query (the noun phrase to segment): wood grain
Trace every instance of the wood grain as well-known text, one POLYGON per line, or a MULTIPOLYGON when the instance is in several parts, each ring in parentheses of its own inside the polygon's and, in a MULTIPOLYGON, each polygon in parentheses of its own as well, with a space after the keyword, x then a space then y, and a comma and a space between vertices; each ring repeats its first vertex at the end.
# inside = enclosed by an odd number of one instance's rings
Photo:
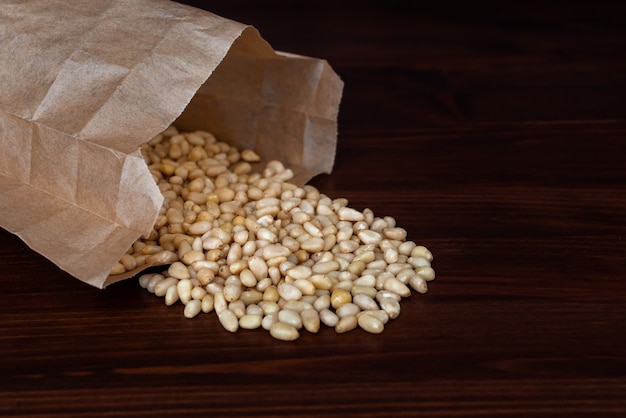
POLYGON ((347 197, 352 206, 395 217, 415 241, 432 249, 437 277, 425 295, 414 295, 402 302, 402 314, 378 336, 356 331, 341 336, 326 328, 317 335, 304 334, 293 344, 274 340, 264 331, 225 332, 212 314, 184 320, 181 307, 167 307, 131 280, 98 291, 68 276, 8 232, 0 229, 0 260, 3 288, 0 310, 0 416, 49 417, 295 416, 326 417, 626 417, 626 106, 626 26, 622 25, 625 8, 617 2, 491 2, 455 7, 444 3, 356 2, 217 1, 210 5, 194 2, 218 14, 256 26, 275 49, 326 58, 346 83, 339 121, 338 153, 334 173, 315 178, 311 183, 331 197, 347 197))

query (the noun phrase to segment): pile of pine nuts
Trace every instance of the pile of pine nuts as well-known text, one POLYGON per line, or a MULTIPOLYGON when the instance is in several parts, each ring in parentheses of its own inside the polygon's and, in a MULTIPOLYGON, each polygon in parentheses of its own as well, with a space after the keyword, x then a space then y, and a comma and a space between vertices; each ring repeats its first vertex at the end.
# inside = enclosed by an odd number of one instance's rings
POLYGON ((297 339, 302 329, 312 333, 318 332, 321 324, 334 328, 337 333, 344 333, 359 327, 370 333, 381 333, 386 323, 400 314, 400 301, 410 296, 413 291, 427 293, 427 282, 436 278, 431 263, 433 256, 427 248, 407 239, 407 230, 397 226, 393 217, 377 217, 369 208, 361 211, 349 207, 346 198, 331 199, 311 185, 298 186, 289 182, 294 173, 278 161, 271 161, 256 172, 252 166, 261 159, 254 151, 238 149, 216 139, 211 133, 200 131, 181 133, 173 125, 143 146, 142 153, 164 197, 164 203, 152 232, 136 241, 110 273, 120 274, 153 262, 169 266, 163 272, 140 275, 139 284, 150 292, 164 299, 167 306, 182 302, 186 319, 214 311, 223 327, 231 332, 262 327, 276 339, 288 341, 297 339))

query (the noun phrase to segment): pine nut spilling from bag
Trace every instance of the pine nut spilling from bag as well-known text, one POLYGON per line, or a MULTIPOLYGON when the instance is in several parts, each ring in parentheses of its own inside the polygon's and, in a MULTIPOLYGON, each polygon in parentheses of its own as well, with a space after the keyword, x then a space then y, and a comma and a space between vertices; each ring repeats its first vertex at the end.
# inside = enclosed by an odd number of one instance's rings
POLYGON ((181 302, 185 318, 193 318, 202 313, 215 312, 221 325, 228 331, 263 328, 276 339, 290 341, 298 339, 301 331, 317 334, 321 324, 343 333, 359 328, 374 334, 382 333, 386 323, 400 314, 400 301, 415 292, 422 294, 427 292, 427 282, 434 280, 433 255, 427 248, 407 239, 407 232, 390 216, 378 217, 369 209, 361 211, 349 207, 346 198, 331 199, 310 185, 298 186, 289 182, 294 174, 279 161, 270 161, 258 172, 253 172, 253 164, 260 161, 260 156, 250 149, 240 150, 216 139, 211 133, 200 131, 182 133, 172 126, 142 146, 142 153, 164 198, 164 202, 152 232, 137 241, 112 269, 112 274, 120 274, 154 261, 169 265, 160 273, 146 273, 139 277, 139 285, 163 299, 169 307, 181 302))

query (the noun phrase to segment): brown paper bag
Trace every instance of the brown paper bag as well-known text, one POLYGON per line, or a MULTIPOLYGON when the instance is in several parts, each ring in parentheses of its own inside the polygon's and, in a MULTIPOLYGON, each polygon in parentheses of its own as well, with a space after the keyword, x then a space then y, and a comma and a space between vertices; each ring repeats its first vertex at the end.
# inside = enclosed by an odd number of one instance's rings
POLYGON ((75 277, 100 289, 122 277, 108 277, 111 268, 136 239, 151 229, 163 200, 140 154, 139 147, 174 122, 183 130, 206 129, 233 145, 255 149, 264 159, 280 159, 297 173, 296 181, 302 184, 316 174, 333 170, 337 131, 336 121, 343 84, 326 61, 274 51, 252 27, 167 0, 115 0, 59 2, 8 0, 0 7, 0 204, 0 225, 18 236, 32 248, 75 277))

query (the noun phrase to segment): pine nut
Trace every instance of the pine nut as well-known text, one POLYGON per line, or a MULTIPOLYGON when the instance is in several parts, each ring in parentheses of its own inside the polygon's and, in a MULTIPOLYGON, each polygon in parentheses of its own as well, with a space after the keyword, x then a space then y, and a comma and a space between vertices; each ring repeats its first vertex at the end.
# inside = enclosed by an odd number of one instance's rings
MULTIPOLYGON (((272 285, 273 286, 270 286, 264 291, 263 296, 263 300, 266 301, 270 301, 274 302, 278 301, 280 297, 281 297, 277 287, 272 285)), ((296 292, 294 300, 297 300, 297 294, 296 292)), ((292 292, 292 290, 288 288, 287 292, 292 292)))
POLYGON ((353 221, 360 221, 364 219, 364 214, 354 209, 347 207, 342 207, 337 213, 340 220, 353 221))
POLYGON ((353 296, 353 303, 357 305, 361 310, 375 310, 379 309, 379 307, 375 300, 369 295, 362 293, 360 293, 353 296))
POLYGON ((362 294, 367 296, 373 299, 375 298, 377 293, 378 293, 378 290, 372 286, 353 285, 350 291, 353 297, 353 299, 358 295, 362 294))
POLYGON ((382 237, 381 234, 373 230, 369 230, 366 229, 359 231, 357 235, 363 244, 372 244, 376 245, 380 243, 382 241, 382 237))
POLYGON ((369 263, 373 262, 376 258, 374 251, 368 250, 361 252, 354 257, 353 262, 357 261, 361 261, 366 264, 369 263))
POLYGON ((401 296, 396 293, 386 290, 379 290, 374 298, 380 303, 381 299, 386 298, 390 298, 395 300, 399 302, 402 300, 401 296))
POLYGON ((357 316, 357 320, 359 327, 370 333, 375 334, 379 334, 383 332, 384 328, 384 323, 372 315, 364 315, 362 314, 357 316))
POLYGON ((191 278, 188 268, 181 261, 177 261, 172 263, 168 269, 168 274, 172 277, 174 277, 180 280, 187 279, 191 278))
POLYGON ((263 318, 261 323, 261 327, 266 330, 269 331, 274 323, 278 322, 278 313, 276 312, 274 313, 266 314, 263 318))
POLYGON ((218 314, 218 319, 221 324, 227 331, 232 332, 236 332, 239 327, 239 321, 235 314, 231 310, 225 309, 218 314))
POLYGON ((184 314, 185 318, 192 318, 198 315, 201 311, 201 302, 198 300, 190 300, 185 306, 184 310, 184 314))
POLYGON ((299 338, 299 332, 294 326, 287 323, 281 322, 274 322, 269 329, 271 336, 279 340, 286 341, 291 341, 295 340, 299 338))
POLYGON ((214 307, 214 300, 212 295, 210 294, 205 294, 205 295, 202 299, 201 304, 201 308, 204 313, 208 313, 212 311, 214 307))
POLYGON ((219 315, 222 311, 227 310, 228 304, 228 303, 225 298, 223 293, 217 293, 213 295, 213 301, 214 309, 219 315))
POLYGON ((235 314, 237 318, 240 318, 246 314, 246 307, 244 303, 240 300, 235 300, 237 301, 230 302, 228 305, 228 309, 232 311, 235 314))
POLYGON ((421 246, 415 246, 411 251, 410 256, 413 257, 419 257, 424 258, 429 261, 429 262, 433 260, 433 256, 431 252, 425 247, 420 245, 421 246))
POLYGON ((330 298, 331 306, 335 309, 337 309, 343 305, 352 301, 352 297, 350 293, 345 289, 338 288, 332 291, 330 298))
POLYGON ((407 235, 407 231, 405 229, 397 227, 387 227, 382 230, 382 232, 386 238, 400 241, 404 241, 405 240, 407 235))
POLYGON ((263 311, 264 315, 274 314, 278 314, 278 311, 281 309, 277 302, 271 301, 261 301, 260 303, 259 301, 259 306, 263 311))
POLYGON ((308 332, 315 333, 319 332, 320 326, 320 318, 318 312, 314 309, 305 309, 300 313, 302 321, 303 326, 308 332))
POLYGON ((410 256, 412 251, 416 246, 416 243, 412 241, 403 241, 405 242, 401 242, 398 246, 398 249, 399 253, 406 256, 410 256))
POLYGON ((179 300, 178 289, 177 291, 177 286, 170 286, 169 288, 168 286, 164 299, 165 297, 165 303, 167 306, 171 306, 179 300))
POLYGON ((121 257, 120 261, 120 265, 121 263, 124 268, 124 272, 132 270, 137 267, 137 261, 135 257, 133 255, 129 254, 125 254, 121 257))
POLYGON ((310 267, 305 265, 298 265, 293 267, 286 270, 286 274, 296 280, 301 279, 303 280, 308 278, 312 275, 312 271, 310 267))
POLYGON ((212 222, 206 221, 200 221, 190 225, 188 229, 188 233, 195 235, 202 235, 209 231, 212 227, 212 222))
POLYGON ((357 304, 350 302, 342 305, 338 308, 336 309, 336 313, 339 318, 342 318, 349 315, 355 315, 361 311, 361 308, 357 304))
POLYGON ((223 295, 227 302, 232 302, 238 300, 241 294, 242 290, 242 288, 240 284, 234 283, 229 283, 224 286, 223 295))
POLYGON ((422 257, 413 256, 409 257, 407 261, 416 268, 425 267, 430 267, 430 261, 423 257, 422 257))
POLYGON ((409 280, 409 285, 416 291, 422 294, 426 293, 428 290, 428 288, 426 280, 418 274, 414 274, 409 280))
POLYGON ((396 248, 390 248, 384 251, 384 261, 388 264, 392 264, 397 262, 399 257, 399 254, 396 248))
POLYGON ((255 289, 259 291, 260 292, 265 292, 265 290, 273 284, 271 278, 267 277, 257 282, 255 289))
POLYGON ((299 313, 295 311, 288 309, 283 309, 278 312, 278 319, 280 322, 284 322, 289 324, 299 330, 302 326, 302 319, 299 313))
POLYGON ((139 285, 143 288, 146 289, 150 280, 154 275, 155 274, 144 274, 140 276, 138 280, 139 285))
POLYGON ((203 287, 197 286, 191 290, 191 298, 195 300, 202 300, 205 295, 207 294, 206 290, 203 287))
POLYGON ((385 220, 380 218, 377 218, 373 220, 374 221, 370 224, 370 228, 375 231, 380 232, 384 229, 389 227, 389 226, 385 220))
POLYGON ((435 271, 429 266, 425 266, 423 267, 417 268, 415 269, 416 273, 420 275, 422 277, 427 281, 431 281, 435 279, 435 271))
POLYGON ((385 280, 383 285, 384 289, 396 293, 402 297, 406 297, 410 296, 411 292, 409 288, 395 277, 390 277, 385 280))
POLYGON ((325 243, 323 238, 314 236, 305 240, 305 241, 300 244, 300 248, 310 253, 318 252, 323 250, 325 243))
POLYGON ((325 261, 319 262, 313 265, 312 268, 312 272, 316 274, 327 274, 331 272, 332 271, 337 271, 340 267, 339 263, 337 261, 333 260, 328 260, 330 261, 325 261))
POLYGON ((258 303, 259 302, 263 300, 263 293, 257 290, 253 289, 248 289, 250 290, 245 290, 241 292, 239 299, 240 300, 247 306, 258 303))
POLYGON ((191 299, 191 295, 192 285, 190 279, 181 279, 177 284, 177 290, 178 296, 180 300, 183 304, 187 304, 191 299))
POLYGON ((394 299, 389 297, 385 297, 380 300, 379 303, 382 309, 388 314, 390 319, 395 319, 400 313, 400 305, 398 301, 394 299))
POLYGON ((263 317, 264 313, 262 309, 259 305, 255 304, 250 304, 246 306, 246 314, 249 315, 257 315, 263 317))
POLYGON ((307 296, 314 295, 316 290, 315 284, 310 281, 305 279, 296 279, 293 283, 294 286, 298 288, 301 292, 303 296, 307 296))
POLYGON ((260 161, 260 156, 252 150, 250 149, 244 149, 240 154, 242 159, 246 162, 256 162, 260 161))
POLYGON ((356 286, 371 287, 373 288, 376 284, 376 278, 374 275, 370 274, 365 274, 360 277, 354 281, 354 285, 356 286))
POLYGON ((319 313, 320 319, 322 323, 329 327, 334 327, 338 324, 339 318, 334 312, 329 309, 322 309, 319 313))
POLYGON ((348 315, 340 318, 335 327, 335 333, 345 333, 350 331, 356 328, 358 324, 356 315, 348 315))
POLYGON ((320 312, 325 309, 328 309, 330 306, 330 295, 322 295, 317 298, 313 304, 314 309, 320 312))
MULTIPOLYGON (((340 252, 345 253, 352 253, 361 245, 357 241, 349 239, 341 240, 338 244, 338 248, 340 252)), ((351 227, 350 229, 350 235, 352 232, 351 227)), ((339 239, 338 235, 336 239, 339 239)))
POLYGON ((396 273, 395 274, 397 279, 403 283, 405 284, 409 283, 410 278, 416 274, 413 268, 405 268, 396 273))
POLYGON ((300 300, 302 296, 302 292, 297 287, 292 284, 286 283, 280 283, 277 288, 280 296, 287 301, 292 300, 300 300))
POLYGON ((334 283, 333 281, 329 276, 321 274, 314 274, 309 277, 308 280, 314 285, 316 289, 321 289, 328 290, 332 288, 334 283))
POLYGON ((386 324, 389 320, 389 316, 386 312, 386 311, 385 311, 381 309, 377 310, 369 310, 363 311, 358 315, 370 315, 375 317, 384 324, 386 324))
MULTIPOLYGON (((340 228, 338 226, 337 235, 337 241, 340 242, 347 241, 351 240, 351 239, 353 235, 353 229, 351 225, 347 225, 340 228)), ((355 247, 353 251, 357 248, 358 248, 358 244, 357 247, 355 247)))
POLYGON ((243 328, 244 329, 255 329, 260 327, 262 322, 262 316, 253 314, 247 314, 239 318, 239 327, 243 328))
POLYGON ((261 280, 266 277, 267 277, 268 273, 268 266, 263 258, 255 256, 251 256, 248 260, 248 267, 257 279, 257 280, 261 280))
POLYGON ((177 278, 170 277, 158 281, 154 286, 154 292, 155 296, 162 297, 166 295, 168 289, 172 286, 176 286, 178 282, 177 278))
POLYGON ((265 260, 269 260, 278 257, 286 257, 290 255, 291 251, 287 248, 281 245, 268 245, 263 248, 262 256, 265 260))
POLYGON ((220 282, 214 281, 209 283, 205 285, 206 292, 215 295, 219 293, 223 293, 223 290, 224 286, 220 279, 220 282))

